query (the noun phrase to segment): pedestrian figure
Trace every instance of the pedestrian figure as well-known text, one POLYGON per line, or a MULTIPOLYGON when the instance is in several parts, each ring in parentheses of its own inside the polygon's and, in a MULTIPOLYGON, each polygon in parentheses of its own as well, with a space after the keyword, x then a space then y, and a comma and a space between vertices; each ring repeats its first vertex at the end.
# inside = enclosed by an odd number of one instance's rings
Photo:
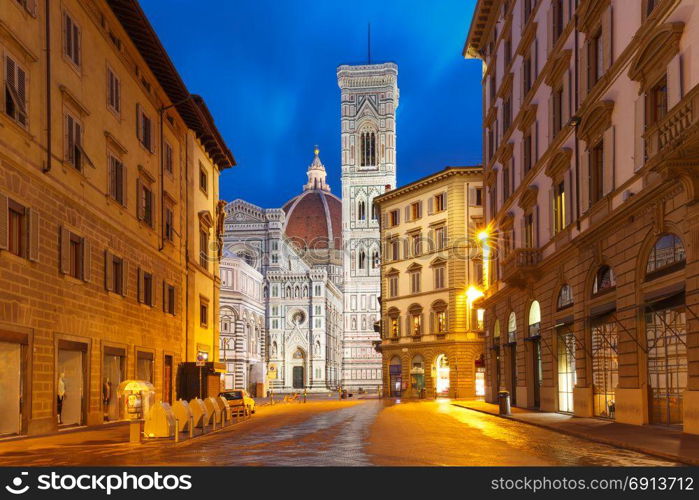
POLYGON ((306 403, 307 399, 307 390, 308 389, 304 388, 303 395, 303 403, 306 403))

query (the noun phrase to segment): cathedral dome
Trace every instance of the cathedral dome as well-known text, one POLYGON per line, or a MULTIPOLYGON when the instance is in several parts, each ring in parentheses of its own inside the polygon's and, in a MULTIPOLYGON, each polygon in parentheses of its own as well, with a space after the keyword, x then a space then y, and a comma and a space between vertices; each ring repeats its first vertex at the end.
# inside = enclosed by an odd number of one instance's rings
POLYGON ((342 243, 342 205, 341 200, 330 192, 330 188, 326 181, 326 171, 318 156, 319 151, 316 146, 314 159, 308 169, 308 182, 304 187, 302 193, 288 201, 283 207, 286 214, 285 233, 297 246, 310 249, 324 249, 328 248, 341 249, 342 243))

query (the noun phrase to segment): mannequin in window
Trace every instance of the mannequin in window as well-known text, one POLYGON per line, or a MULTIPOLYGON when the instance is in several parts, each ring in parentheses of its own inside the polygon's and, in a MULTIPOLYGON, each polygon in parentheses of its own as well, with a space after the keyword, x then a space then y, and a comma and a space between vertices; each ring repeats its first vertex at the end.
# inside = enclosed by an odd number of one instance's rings
POLYGON ((112 389, 112 385, 109 378, 106 378, 103 384, 102 392, 103 400, 103 407, 105 411, 105 416, 106 420, 109 420, 108 416, 106 416, 109 405, 111 399, 112 389))
POLYGON ((65 372, 61 372, 59 376, 57 387, 57 412, 58 424, 62 424, 62 412, 63 402, 65 398, 66 390, 65 379, 65 372))

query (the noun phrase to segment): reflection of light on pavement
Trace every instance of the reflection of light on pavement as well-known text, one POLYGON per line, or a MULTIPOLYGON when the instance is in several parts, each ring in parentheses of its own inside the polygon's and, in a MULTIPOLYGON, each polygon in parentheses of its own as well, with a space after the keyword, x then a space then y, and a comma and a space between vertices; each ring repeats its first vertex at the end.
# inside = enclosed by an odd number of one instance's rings
POLYGON ((401 402, 400 398, 399 400, 398 398, 396 401, 396 404, 400 404, 401 402))

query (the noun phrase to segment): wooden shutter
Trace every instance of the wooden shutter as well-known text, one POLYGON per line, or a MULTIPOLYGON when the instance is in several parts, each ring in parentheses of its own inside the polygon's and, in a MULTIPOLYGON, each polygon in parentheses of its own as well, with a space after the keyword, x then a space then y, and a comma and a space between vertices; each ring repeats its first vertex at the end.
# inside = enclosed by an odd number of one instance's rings
MULTIPOLYGON (((589 78, 589 50, 590 42, 586 41, 581 47, 579 55, 579 71, 578 75, 579 79, 578 86, 579 96, 578 107, 583 102, 587 94, 587 89, 589 78)), ((575 112, 577 112, 576 108, 575 112)))
POLYGON ((683 98, 682 79, 682 63, 681 54, 678 53, 670 62, 667 67, 667 102, 668 110, 672 109, 683 98))
POLYGON ((91 282, 91 248, 90 241, 85 238, 82 239, 83 259, 83 281, 87 282, 91 282))
POLYGON ((145 210, 144 203, 142 185, 142 181, 137 177, 136 186, 136 190, 137 216, 138 220, 144 220, 145 215, 144 210, 145 210))
POLYGON ((634 113, 634 171, 641 169, 645 163, 645 143, 644 139, 645 129, 645 106, 646 96, 642 95, 636 99, 634 113))
POLYGON ((433 206, 434 201, 434 197, 433 196, 429 196, 431 197, 428 200, 428 204, 427 213, 428 215, 432 215, 434 211, 433 206))
POLYGON ((33 262, 39 262, 39 226, 40 220, 38 212, 34 209, 27 209, 27 218, 29 227, 28 230, 28 259, 33 262))
POLYGON ((405 220, 407 223, 410 219, 411 213, 411 205, 409 205, 405 207, 405 220))
POLYGON ((603 152, 604 156, 603 161, 603 195, 606 195, 614 190, 615 158, 614 130, 614 126, 610 126, 604 133, 603 140, 603 152))
POLYGON ((579 190, 581 199, 580 202, 581 213, 586 213, 589 207, 589 192, 591 184, 590 180, 589 161, 590 152, 586 150, 581 152, 580 165, 580 190, 579 190))
POLYGON ((25 7, 29 14, 36 18, 37 14, 37 0, 26 0, 26 2, 25 7))
POLYGON ((143 142, 142 131, 142 113, 141 106, 138 102, 136 105, 136 135, 139 141, 143 142))
POLYGON ((601 19, 602 29, 603 59, 603 71, 605 72, 609 69, 613 62, 613 33, 612 10, 611 2, 609 6, 602 15, 602 21, 601 19))
POLYGON ((70 231, 64 227, 60 227, 60 272, 63 274, 69 274, 70 270, 70 231))
POLYGON ((168 289, 167 284, 165 280, 164 279, 162 283, 163 301, 163 312, 167 313, 168 311, 168 289))
POLYGON ((447 193, 447 191, 444 191, 443 194, 443 198, 444 210, 446 210, 448 206, 447 193))
POLYGON ((67 113, 65 116, 65 159, 72 163, 74 156, 74 128, 73 121, 72 117, 67 113))
POLYGON ((105 266, 105 289, 108 291, 113 291, 113 258, 111 254, 107 248, 105 251, 105 256, 104 260, 105 266))
POLYGON ((573 215, 573 204, 572 173, 572 169, 569 169, 564 176, 565 210, 565 216, 564 225, 567 227, 571 223, 573 215))
POLYGON ((8 197, 0 192, 0 250, 7 250, 9 246, 9 210, 8 197))
POLYGON ((419 201, 417 207, 417 211, 419 219, 420 218, 422 217, 422 210, 423 202, 421 201, 419 201))
POLYGON ((127 197, 128 190, 127 169, 125 164, 123 162, 122 165, 122 198, 123 196, 122 205, 127 208, 127 201, 128 195, 127 197))
POLYGON ((145 298, 144 287, 144 275, 143 270, 139 267, 137 272, 138 294, 138 302, 140 303, 144 303, 145 298))
POLYGON ((468 198, 468 206, 475 206, 476 196, 475 188, 471 186, 468 186, 468 192, 467 190, 468 198))
POLYGON ((127 260, 124 258, 122 258, 122 296, 126 296, 127 294, 128 277, 129 275, 128 270, 129 272, 128 264, 127 260))
POLYGON ((157 296, 156 289, 157 291, 156 285, 157 281, 155 275, 151 274, 150 286, 151 296, 151 304, 148 305, 155 307, 157 303, 157 296))

